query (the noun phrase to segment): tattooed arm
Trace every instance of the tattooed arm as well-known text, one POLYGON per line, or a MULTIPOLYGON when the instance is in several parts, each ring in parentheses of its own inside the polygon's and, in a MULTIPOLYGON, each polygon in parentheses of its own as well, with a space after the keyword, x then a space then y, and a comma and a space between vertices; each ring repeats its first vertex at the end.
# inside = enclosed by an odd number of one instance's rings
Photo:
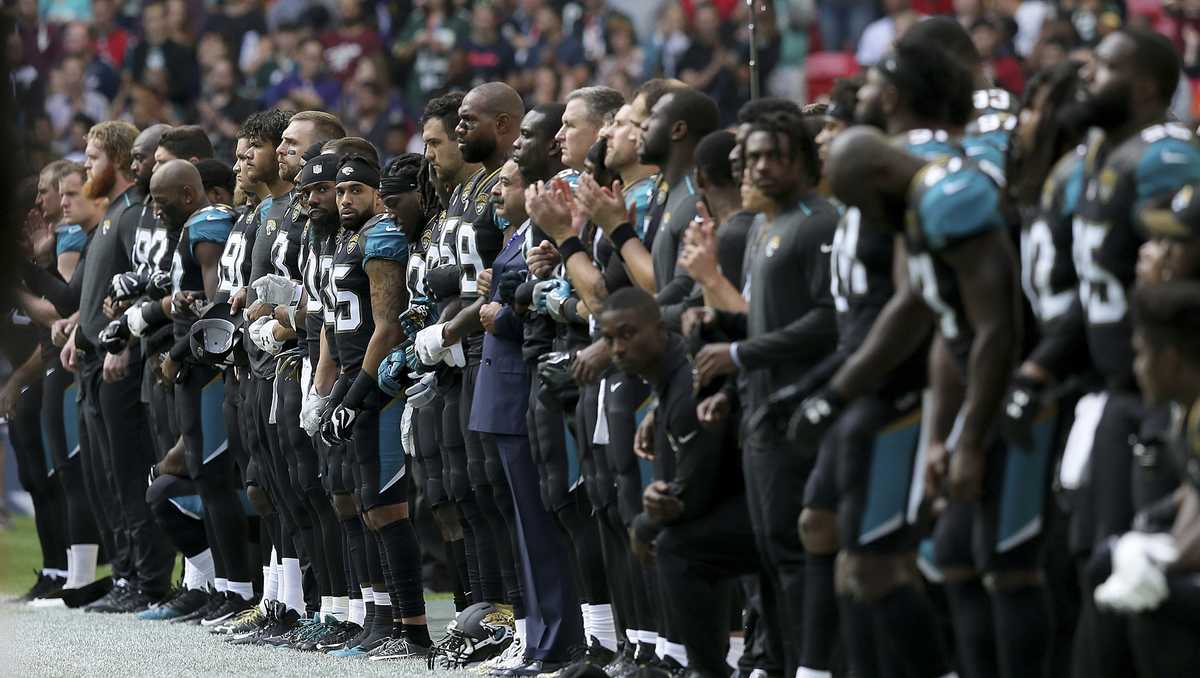
POLYGON ((373 319, 375 327, 363 360, 362 370, 369 375, 376 375, 380 364, 395 347, 404 341, 405 337, 399 318, 407 307, 409 301, 405 275, 405 265, 397 261, 377 257, 366 262, 364 266, 369 279, 373 319))

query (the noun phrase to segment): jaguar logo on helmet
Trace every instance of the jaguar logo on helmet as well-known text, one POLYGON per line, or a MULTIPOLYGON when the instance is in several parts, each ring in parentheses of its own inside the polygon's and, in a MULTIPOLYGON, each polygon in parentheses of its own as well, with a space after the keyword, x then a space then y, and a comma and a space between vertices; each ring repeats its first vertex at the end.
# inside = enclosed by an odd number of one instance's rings
POLYGON ((514 623, 511 615, 496 608, 493 604, 484 602, 473 604, 459 613, 451 623, 446 636, 431 649, 427 659, 428 668, 433 669, 439 665, 445 669, 458 669, 470 664, 485 661, 502 653, 514 640, 514 623))
POLYGON ((344 176, 352 176, 354 173, 354 168, 351 166, 346 166, 342 168, 340 173, 344 176))

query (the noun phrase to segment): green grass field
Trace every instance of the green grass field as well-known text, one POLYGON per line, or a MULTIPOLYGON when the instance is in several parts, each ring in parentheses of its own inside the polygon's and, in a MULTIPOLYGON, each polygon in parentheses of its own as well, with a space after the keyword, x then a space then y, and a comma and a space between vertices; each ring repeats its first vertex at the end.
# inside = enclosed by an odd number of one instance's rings
MULTIPOLYGON (((41 569, 41 554, 34 521, 31 516, 14 516, 8 529, 0 531, 0 595, 8 596, 22 594, 32 586, 36 578, 35 572, 41 569)), ((109 575, 110 569, 107 565, 98 569, 98 576, 109 575)), ((177 558, 175 579, 180 575, 182 560, 177 558)))

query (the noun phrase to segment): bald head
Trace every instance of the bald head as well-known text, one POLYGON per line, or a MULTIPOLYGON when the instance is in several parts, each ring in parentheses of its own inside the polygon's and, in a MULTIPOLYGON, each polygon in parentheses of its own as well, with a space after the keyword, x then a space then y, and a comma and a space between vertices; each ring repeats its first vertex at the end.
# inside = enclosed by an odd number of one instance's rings
POLYGON ((513 143, 519 135, 520 123, 525 111, 521 97, 512 87, 500 82, 489 82, 472 89, 464 98, 459 109, 459 123, 455 131, 464 160, 469 163, 480 163, 490 170, 498 169, 508 158, 511 153, 513 143))
POLYGON ((163 134, 172 128, 167 124, 155 124, 142 131, 135 139, 131 153, 131 169, 136 181, 143 191, 148 191, 150 178, 155 168, 155 152, 159 145, 163 134))
POLYGON ((890 143, 882 133, 870 126, 857 126, 846 130, 837 136, 831 145, 826 170, 834 194, 848 205, 860 208, 867 217, 886 221, 885 206, 903 198, 912 177, 923 165, 922 161, 890 143))
POLYGON ((188 161, 177 159, 166 162, 158 167, 151 178, 150 191, 156 209, 171 228, 180 228, 195 211, 209 204, 201 176, 197 168, 188 161))
POLYGON ((506 114, 520 118, 524 113, 524 104, 522 98, 516 90, 504 82, 488 82, 474 88, 466 95, 466 99, 473 99, 474 104, 480 112, 492 115, 506 114))

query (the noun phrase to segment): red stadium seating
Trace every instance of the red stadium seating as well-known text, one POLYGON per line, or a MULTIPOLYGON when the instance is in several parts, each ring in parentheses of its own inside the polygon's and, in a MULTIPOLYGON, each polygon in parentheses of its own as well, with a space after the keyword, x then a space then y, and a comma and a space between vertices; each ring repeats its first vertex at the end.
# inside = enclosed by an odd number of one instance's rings
POLYGON ((842 52, 835 52, 826 51, 809 53, 805 63, 805 71, 807 83, 807 95, 809 101, 813 101, 832 90, 834 82, 837 78, 853 75, 859 71, 859 66, 853 54, 842 52))

